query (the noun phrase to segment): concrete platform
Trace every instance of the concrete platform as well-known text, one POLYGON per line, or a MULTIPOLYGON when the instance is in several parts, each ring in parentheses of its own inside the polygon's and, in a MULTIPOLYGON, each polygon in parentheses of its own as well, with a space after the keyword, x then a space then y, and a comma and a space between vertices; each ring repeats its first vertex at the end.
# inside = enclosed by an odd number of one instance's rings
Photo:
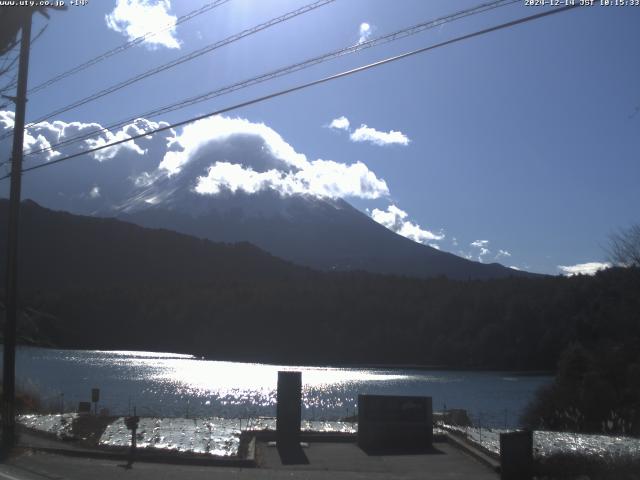
POLYGON ((145 480, 166 480, 178 478, 195 480, 215 478, 221 480, 256 480, 267 479, 274 480, 297 479, 320 480, 391 479, 498 480, 498 475, 484 464, 452 445, 438 442, 433 452, 413 455, 367 455, 355 443, 339 442, 310 442, 307 448, 301 449, 303 456, 289 457, 299 461, 306 458, 306 463, 292 464, 282 460, 277 448, 268 446, 267 442, 259 441, 256 446, 259 467, 250 469, 233 467, 164 464, 144 462, 137 462, 129 466, 126 462, 103 458, 79 457, 25 450, 16 452, 0 466, 0 478, 12 480, 48 480, 55 479, 78 480, 107 480, 123 478, 145 480))
POLYGON ((258 470, 289 471, 291 478, 308 478, 322 472, 331 473, 326 478, 383 478, 426 479, 495 480, 500 477, 495 471, 455 446, 445 442, 435 443, 433 451, 426 453, 403 455, 369 455, 363 451, 354 443, 309 443, 308 447, 288 452, 283 452, 265 442, 256 442, 256 459, 258 463, 258 470))
POLYGON ((130 478, 203 478, 212 475, 216 478, 251 479, 330 479, 460 479, 497 480, 496 461, 485 457, 472 446, 449 435, 440 435, 430 451, 411 454, 367 454, 355 442, 355 436, 303 435, 304 449, 297 443, 286 449, 274 447, 275 436, 272 431, 253 437, 250 449, 254 454, 252 459, 220 461, 186 457, 165 452, 140 452, 132 469, 124 470, 128 456, 120 452, 84 448, 70 443, 53 440, 44 436, 23 432, 21 446, 5 466, 19 469, 5 472, 15 479, 24 480, 58 477, 72 479, 89 478, 81 476, 88 470, 94 469, 93 478, 98 479, 120 478, 125 471, 130 478))

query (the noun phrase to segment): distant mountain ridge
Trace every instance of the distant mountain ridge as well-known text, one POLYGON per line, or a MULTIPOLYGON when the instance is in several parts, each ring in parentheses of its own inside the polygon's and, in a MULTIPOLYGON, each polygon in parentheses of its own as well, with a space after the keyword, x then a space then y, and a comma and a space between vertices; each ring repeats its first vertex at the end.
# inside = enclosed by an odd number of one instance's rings
MULTIPOLYGON (((28 290, 53 287, 57 289, 155 284, 203 284, 222 278, 230 281, 236 279, 290 278, 299 275, 308 275, 309 271, 277 258, 246 242, 231 244, 215 243, 164 229, 149 229, 115 219, 84 216, 46 209, 31 201, 24 201, 21 206, 19 264, 19 279, 21 287, 28 290)), ((8 201, 0 199, 0 251, 6 252, 8 201)), ((0 257, 0 271, 4 271, 6 259, 4 255, 0 257)))
POLYGON ((260 192, 249 195, 239 193, 209 197, 197 196, 181 188, 163 196, 157 204, 141 200, 129 205, 117 214, 117 218, 147 227, 164 228, 210 240, 228 242, 247 241, 276 256, 298 264, 320 270, 354 271, 359 270, 375 273, 402 275, 424 278, 440 276, 461 280, 502 278, 512 276, 532 276, 527 272, 520 272, 495 263, 485 264, 468 260, 410 240, 389 230, 341 199, 327 199, 298 195, 283 197, 274 192, 260 192))

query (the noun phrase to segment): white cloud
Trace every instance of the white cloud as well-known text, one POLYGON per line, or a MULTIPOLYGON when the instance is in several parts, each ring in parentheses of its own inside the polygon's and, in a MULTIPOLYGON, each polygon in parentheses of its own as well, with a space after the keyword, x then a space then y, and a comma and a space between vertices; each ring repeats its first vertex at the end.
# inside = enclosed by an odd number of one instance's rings
MULTIPOLYGON (((141 119, 137 119, 133 123, 126 126, 114 133, 109 131, 105 132, 99 137, 87 139, 86 143, 89 148, 97 148, 107 144, 122 140, 143 134, 158 127, 160 124, 141 119)), ((127 149, 139 155, 145 155, 146 151, 139 146, 135 141, 130 142, 125 142, 121 144, 103 149, 96 152, 92 155, 99 161, 115 158, 122 149, 127 149)))
MULTIPOLYGON (((159 203, 179 191, 196 199, 225 192, 240 192, 248 194, 269 190, 282 195, 309 195, 325 198, 350 198, 375 199, 389 195, 388 185, 362 162, 344 163, 323 159, 311 160, 288 144, 277 132, 263 124, 242 119, 218 116, 196 122, 183 128, 181 132, 170 130, 99 151, 58 165, 49 169, 38 170, 25 176, 25 195, 49 207, 75 211, 84 208, 83 199, 92 198, 91 211, 133 206, 148 201, 159 203)), ((52 158, 74 153, 147 132, 167 123, 138 119, 120 130, 103 132, 95 138, 66 146, 45 155, 24 157, 32 164, 45 162, 52 158)), ((25 138, 25 147, 50 145, 102 128, 99 124, 55 121, 42 123, 28 129, 25 138)), ((13 112, 0 111, 0 132, 13 127, 13 112)), ((0 142, 0 156, 9 156, 10 138, 0 142)), ((6 186, 5 182, 0 187, 0 196, 6 186)))
POLYGON ((418 243, 429 244, 434 241, 444 240, 445 236, 442 232, 436 233, 423 229, 419 225, 407 220, 408 214, 393 204, 388 206, 387 210, 373 209, 371 216, 374 220, 387 228, 397 233, 418 243))
POLYGON ((608 262, 589 262, 585 263, 569 266, 558 265, 558 268, 564 275, 571 276, 582 274, 585 275, 593 275, 597 272, 611 267, 612 265, 608 262))
POLYGON ((350 139, 355 142, 369 142, 381 146, 396 144, 404 145, 405 146, 409 144, 410 140, 406 135, 399 131, 392 130, 387 132, 378 131, 363 124, 350 135, 350 139))
POLYGON ((384 180, 380 180, 360 162, 350 165, 341 164, 336 162, 323 160, 317 160, 309 163, 307 168, 296 172, 273 169, 263 172, 257 172, 253 168, 227 162, 217 162, 208 169, 207 175, 198 177, 196 182, 195 191, 201 194, 218 194, 225 190, 235 193, 239 191, 250 194, 265 190, 273 190, 284 196, 305 194, 320 197, 340 198, 345 197, 356 197, 368 199, 374 199, 388 194, 388 189, 384 180))
POLYGON ((175 23, 177 17, 169 13, 171 6, 170 0, 117 0, 115 9, 109 14, 105 16, 106 23, 109 28, 119 33, 125 34, 130 41, 151 32, 159 32, 146 38, 143 43, 152 48, 162 46, 172 49, 180 49, 180 43, 175 35, 176 31, 175 25, 168 29, 164 28, 175 23))
POLYGON ((171 141, 172 151, 167 152, 160 165, 170 175, 176 175, 191 162, 204 161, 208 163, 205 175, 197 176, 195 191, 201 194, 217 194, 224 190, 249 193, 270 189, 283 195, 306 194, 315 196, 336 198, 349 197, 373 199, 388 195, 389 191, 385 181, 379 178, 362 162, 347 164, 322 159, 310 160, 303 154, 296 152, 277 132, 263 124, 241 119, 219 116, 199 121, 184 128, 183 133, 171 141), (239 158, 235 161, 220 157, 228 156, 227 150, 239 158), (232 146, 234 139, 244 139, 244 145, 232 146))
POLYGON ((15 113, 12 111, 8 111, 2 110, 0 113, 0 126, 4 130, 8 130, 13 128, 15 121, 15 113))
MULTIPOLYGON (((217 116, 204 119, 185 126, 181 134, 170 140, 171 151, 167 152, 159 166, 171 175, 179 173, 183 166, 194 159, 202 155, 206 155, 209 150, 213 151, 220 150, 234 138, 252 139, 260 142, 259 152, 251 152, 251 157, 246 157, 245 162, 256 162, 258 155, 262 157, 263 162, 270 162, 270 167, 301 169, 308 165, 308 161, 305 155, 298 153, 276 132, 262 123, 254 123, 245 119, 217 116)), ((210 164, 214 163, 213 159, 210 164)))
POLYGON ((329 128, 338 129, 348 131, 350 126, 350 123, 347 117, 343 116, 333 119, 329 126, 329 128))
MULTIPOLYGON (((144 132, 144 128, 150 129, 157 128, 160 124, 139 119, 133 123, 125 126, 120 130, 113 132, 107 130, 94 137, 80 142, 70 147, 50 147, 71 138, 102 129, 101 125, 96 123, 68 122, 60 121, 44 122, 25 128, 24 149, 26 153, 46 150, 42 152, 25 156, 25 162, 31 163, 46 162, 65 154, 76 153, 85 149, 97 147, 144 132)), ((115 157, 121 150, 128 150, 142 156, 146 152, 135 142, 129 142, 96 152, 91 156, 100 161, 115 157)), ((14 112, 8 111, 0 111, 0 127, 5 130, 13 128, 14 120, 14 112)))
MULTIPOLYGON (((73 211, 77 213, 91 213, 98 209, 109 209, 117 202, 132 194, 135 187, 134 179, 143 173, 155 171, 159 160, 166 154, 168 139, 176 135, 170 130, 150 137, 145 137, 91 154, 60 163, 50 168, 36 170, 23 177, 23 198, 29 198, 50 208, 73 211)), ((71 144, 56 146, 53 151, 24 156, 25 167, 37 165, 116 140, 126 138, 167 124, 140 119, 115 131, 102 131, 95 137, 71 144)), ((102 125, 95 123, 57 121, 43 122, 26 129, 24 145, 26 152, 48 147, 90 133, 102 130, 102 125)), ((0 132, 13 128, 13 112, 0 111, 0 132)), ((11 148, 11 139, 0 140, 0 157, 7 157, 11 148)), ((7 182, 0 182, 0 196, 6 194, 7 182)))
POLYGON ((360 162, 348 165, 329 160, 319 160, 311 161, 309 166, 296 173, 296 178, 300 179, 303 185, 307 186, 309 193, 322 196, 337 197, 355 197, 373 199, 388 195, 389 191, 385 181, 377 178, 375 174, 364 164, 360 162))
POLYGON ((358 43, 363 43, 367 41, 370 37, 373 32, 372 26, 368 23, 364 22, 360 24, 359 31, 359 38, 358 43))
MULTIPOLYGON (((469 245, 479 250, 477 258, 479 262, 483 262, 485 257, 491 253, 491 251, 488 247, 490 242, 487 240, 476 240, 472 242, 469 245)), ((511 257, 512 255, 510 252, 504 249, 499 249, 494 258, 496 260, 503 258, 511 257)))
MULTIPOLYGON (((54 121, 52 122, 43 122, 27 128, 25 136, 25 151, 32 151, 50 147, 55 144, 79 136, 100 130, 104 128, 99 124, 91 123, 54 121)), ((96 148, 117 141, 141 134, 167 124, 163 122, 154 122, 144 119, 136 119, 135 121, 113 132, 108 130, 102 131, 97 135, 79 142, 71 147, 62 146, 55 149, 37 155, 43 157, 47 161, 64 154, 76 153, 82 150, 96 148)), ((143 157, 147 151, 141 146, 145 139, 127 142, 95 152, 91 156, 98 161, 102 161, 114 158, 123 151, 131 152, 143 157)), ((147 136, 146 141, 152 138, 147 136)), ((29 159, 34 158, 28 155, 29 159)), ((0 116, 5 112, 0 112, 0 116)))
MULTIPOLYGON (((33 128, 27 128, 25 131, 23 144, 25 151, 34 151, 44 149, 48 149, 51 147, 51 143, 44 133, 33 128)), ((14 125, 14 112, 10 111, 0 111, 0 127, 4 130, 12 129, 14 125)), ((50 160, 55 157, 60 155, 59 152, 49 150, 39 155, 38 159, 50 160)), ((12 139, 10 138, 7 142, 8 142, 12 139)))
POLYGON ((510 266, 509 267, 509 268, 517 271, 521 271, 521 269, 516 266, 512 266, 514 265, 510 266))
POLYGON ((483 262, 484 260, 484 256, 488 255, 491 251, 487 248, 490 241, 486 240, 474 240, 476 241, 470 243, 470 245, 479 249, 478 257, 477 258, 479 262, 483 262))
POLYGON ((276 170, 272 170, 265 172, 256 172, 251 168, 246 168, 241 165, 224 162, 217 162, 209 168, 207 177, 199 177, 196 184, 195 191, 201 194, 219 194, 224 188, 234 193, 241 191, 252 194, 267 188, 280 188, 285 187, 286 179, 276 170))
POLYGON ((475 240, 474 242, 470 243, 470 245, 475 247, 480 248, 487 247, 489 243, 489 241, 487 240, 475 240))
POLYGON ((151 186, 154 182, 163 176, 161 172, 142 172, 141 174, 133 178, 134 185, 137 187, 147 187, 151 186))
MULTIPOLYGON (((403 133, 399 131, 391 130, 388 132, 379 131, 364 124, 350 133, 350 140, 354 142, 369 142, 381 146, 396 144, 407 146, 411 140, 403 133)), ((350 120, 345 116, 341 116, 332 120, 328 127, 334 129, 350 132, 350 120)))

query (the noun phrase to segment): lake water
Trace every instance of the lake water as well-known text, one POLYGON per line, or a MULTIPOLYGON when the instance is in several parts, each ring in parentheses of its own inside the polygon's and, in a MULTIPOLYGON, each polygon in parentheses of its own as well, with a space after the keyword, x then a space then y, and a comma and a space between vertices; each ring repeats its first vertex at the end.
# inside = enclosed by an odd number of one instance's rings
POLYGON ((275 415, 277 372, 281 370, 297 370, 302 372, 303 390, 303 418, 309 420, 335 420, 355 414, 358 393, 432 396, 434 410, 464 408, 470 413, 475 424, 493 427, 516 427, 521 412, 539 387, 551 381, 550 376, 523 376, 503 372, 439 371, 411 369, 372 369, 317 367, 287 367, 272 365, 204 360, 187 355, 147 352, 63 350, 22 347, 17 350, 16 366, 18 387, 39 392, 43 404, 57 410, 63 406, 66 411, 76 410, 79 401, 91 401, 91 388, 100 388, 99 409, 106 408, 112 415, 127 415, 136 407, 138 415, 160 417, 199 417, 252 418, 275 415))

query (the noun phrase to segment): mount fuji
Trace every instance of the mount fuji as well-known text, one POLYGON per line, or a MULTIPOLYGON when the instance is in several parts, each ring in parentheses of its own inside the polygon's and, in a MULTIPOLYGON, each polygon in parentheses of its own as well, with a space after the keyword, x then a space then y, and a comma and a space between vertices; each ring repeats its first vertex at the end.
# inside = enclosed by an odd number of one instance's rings
MULTIPOLYGON (((31 172, 24 177, 24 196, 46 207, 78 214, 117 218, 146 227, 161 228, 220 242, 249 242, 280 258, 315 269, 347 271, 354 270, 418 277, 446 276, 452 279, 483 279, 531 275, 495 263, 487 264, 471 261, 410 240, 391 231, 351 205, 343 198, 356 197, 367 199, 383 198, 389 194, 388 186, 361 162, 348 164, 327 160, 308 160, 305 155, 297 152, 269 127, 237 118, 215 117, 185 127, 179 134, 173 130, 102 150, 91 156, 31 172)), ((95 128, 96 124, 54 122, 32 126, 25 142, 30 148, 48 145, 95 128)), ((140 119, 116 133, 108 132, 87 146, 104 144, 114 139, 146 132, 162 124, 140 119)), ((45 161, 73 151, 49 153, 45 161)), ((5 129, 13 119, 5 115, 5 129)))

